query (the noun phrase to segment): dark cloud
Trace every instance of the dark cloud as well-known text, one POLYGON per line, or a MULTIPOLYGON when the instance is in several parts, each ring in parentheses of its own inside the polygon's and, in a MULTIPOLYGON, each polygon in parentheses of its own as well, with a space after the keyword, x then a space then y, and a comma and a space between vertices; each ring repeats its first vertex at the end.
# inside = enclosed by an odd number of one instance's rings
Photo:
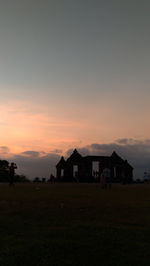
MULTIPOLYGON (((19 155, 14 156, 13 160, 17 163, 18 169, 17 173, 24 174, 31 179, 32 179, 37 176, 40 177, 44 177, 49 178, 49 177, 51 173, 56 174, 55 169, 55 167, 57 163, 60 158, 61 157, 54 153, 50 153, 43 156, 40 156, 40 153, 34 153, 35 151, 32 153, 34 154, 30 153, 29 152, 30 156, 26 156, 26 152, 23 153, 19 155)), ((27 153, 28 155, 28 150, 27 153)))
POLYGON ((133 140, 134 139, 130 139, 122 138, 124 139, 120 139, 116 140, 117 143, 122 144, 131 144, 133 140))
POLYGON ((132 145, 143 144, 141 145, 145 144, 148 145, 146 144, 150 144, 150 140, 148 139, 142 140, 138 140, 130 138, 128 139, 129 138, 124 138, 122 139, 118 139, 114 142, 116 143, 124 145, 132 145))
POLYGON ((26 151, 21 153, 23 157, 24 156, 35 157, 39 157, 40 155, 40 153, 36 151, 26 151))

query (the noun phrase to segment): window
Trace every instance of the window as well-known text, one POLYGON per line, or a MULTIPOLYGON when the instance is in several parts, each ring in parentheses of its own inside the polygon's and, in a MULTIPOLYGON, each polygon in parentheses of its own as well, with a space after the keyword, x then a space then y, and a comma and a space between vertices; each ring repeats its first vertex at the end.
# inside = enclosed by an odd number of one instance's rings
POLYGON ((78 165, 73 165, 73 177, 77 177, 78 175, 78 165))
POLYGON ((61 177, 64 177, 64 169, 61 169, 61 177))
POLYGON ((97 161, 93 161, 92 164, 92 177, 93 175, 96 179, 99 175, 99 162, 97 161))

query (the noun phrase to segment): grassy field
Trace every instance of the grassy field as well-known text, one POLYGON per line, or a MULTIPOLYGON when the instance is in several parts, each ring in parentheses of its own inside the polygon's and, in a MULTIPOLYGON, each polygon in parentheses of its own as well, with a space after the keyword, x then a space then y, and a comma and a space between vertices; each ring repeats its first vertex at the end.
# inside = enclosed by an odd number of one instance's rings
POLYGON ((98 184, 18 184, 14 187, 10 187, 6 184, 0 184, 0 265, 5 266, 9 265, 20 266, 31 265, 35 266, 66 265, 83 265, 88 265, 92 266, 97 265, 113 265, 118 266, 133 265, 148 266, 150 263, 150 185, 114 185, 112 190, 102 190, 98 184))

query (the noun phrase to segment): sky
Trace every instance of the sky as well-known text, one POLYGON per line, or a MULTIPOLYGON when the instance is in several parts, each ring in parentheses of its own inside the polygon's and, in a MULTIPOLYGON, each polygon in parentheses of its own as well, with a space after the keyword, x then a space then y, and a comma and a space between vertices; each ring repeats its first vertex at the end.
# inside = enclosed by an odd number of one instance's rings
POLYGON ((109 155, 113 152, 113 148, 126 159, 130 160, 135 169, 136 176, 141 176, 144 171, 150 171, 150 125, 149 120, 150 106, 149 102, 150 94, 149 86, 150 82, 150 37, 149 33, 150 23, 150 0, 18 0, 0 0, 0 114, 0 158, 16 161, 18 165, 18 173, 25 173, 28 177, 41 176, 48 176, 50 171, 54 172, 55 166, 61 155, 66 156, 71 149, 78 148, 82 154, 85 150, 88 154, 109 155))

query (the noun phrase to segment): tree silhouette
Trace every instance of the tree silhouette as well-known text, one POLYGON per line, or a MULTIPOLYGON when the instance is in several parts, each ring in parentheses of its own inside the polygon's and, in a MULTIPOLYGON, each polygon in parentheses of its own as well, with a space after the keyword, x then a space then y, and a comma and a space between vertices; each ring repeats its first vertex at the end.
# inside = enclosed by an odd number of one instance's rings
POLYGON ((0 182, 8 182, 9 180, 9 162, 5 160, 0 160, 0 182))

